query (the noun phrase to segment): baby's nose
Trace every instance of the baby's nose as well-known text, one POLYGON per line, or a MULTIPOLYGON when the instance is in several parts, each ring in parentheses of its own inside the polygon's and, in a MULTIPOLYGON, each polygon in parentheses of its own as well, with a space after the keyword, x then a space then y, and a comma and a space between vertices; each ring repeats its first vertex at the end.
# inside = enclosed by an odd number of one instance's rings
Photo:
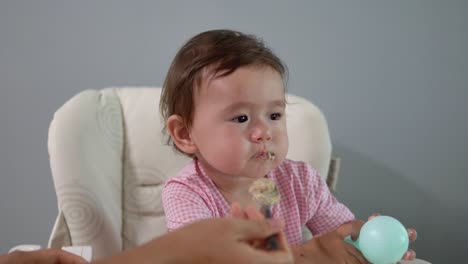
POLYGON ((268 141, 272 139, 271 131, 267 125, 263 125, 255 127, 251 134, 251 140, 255 142, 264 141, 268 141))

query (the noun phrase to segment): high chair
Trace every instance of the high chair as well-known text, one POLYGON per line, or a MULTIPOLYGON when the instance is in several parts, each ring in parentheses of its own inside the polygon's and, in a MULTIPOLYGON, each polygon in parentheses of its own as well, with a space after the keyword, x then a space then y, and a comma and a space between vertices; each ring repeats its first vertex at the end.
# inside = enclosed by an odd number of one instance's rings
MULTIPOLYGON (((54 184, 58 201, 58 215, 49 240, 49 247, 58 248, 68 246, 91 245, 94 259, 114 254, 141 244, 166 232, 161 197, 163 183, 170 177, 174 175, 188 162, 188 158, 175 152, 165 141, 162 135, 162 125, 159 109, 160 88, 152 87, 117 87, 98 90, 86 90, 74 96, 56 111, 49 128, 48 147, 54 184)), ((326 121, 321 111, 313 104, 304 98, 288 94, 286 113, 289 142, 288 158, 307 162, 317 169, 327 182, 331 190, 335 190, 339 167, 339 160, 331 156, 332 146, 326 121)))

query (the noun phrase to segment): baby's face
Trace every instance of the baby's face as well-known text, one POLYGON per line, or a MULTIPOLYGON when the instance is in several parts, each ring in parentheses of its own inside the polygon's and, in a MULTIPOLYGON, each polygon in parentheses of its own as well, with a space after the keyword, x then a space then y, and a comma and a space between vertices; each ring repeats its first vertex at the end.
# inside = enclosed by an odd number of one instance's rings
POLYGON ((198 150, 196 154, 209 176, 224 177, 240 177, 257 178, 262 177, 284 160, 288 149, 288 143, 285 113, 285 103, 283 82, 280 74, 268 67, 251 67, 241 67, 230 75, 203 82, 194 94, 194 113, 192 125, 190 131, 191 137, 198 150))

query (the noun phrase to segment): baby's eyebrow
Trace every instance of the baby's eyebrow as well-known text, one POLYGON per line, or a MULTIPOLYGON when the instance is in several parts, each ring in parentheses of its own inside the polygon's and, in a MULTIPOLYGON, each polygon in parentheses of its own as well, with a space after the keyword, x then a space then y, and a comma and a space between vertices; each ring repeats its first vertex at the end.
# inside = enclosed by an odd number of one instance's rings
POLYGON ((230 104, 223 109, 223 112, 228 113, 235 111, 238 109, 249 108, 254 106, 254 104, 249 102, 238 102, 230 104))
MULTIPOLYGON (((256 107, 258 104, 250 102, 237 102, 232 104, 231 104, 224 108, 223 112, 228 113, 232 112, 238 109, 249 108, 256 107)), ((283 100, 273 100, 275 101, 268 102, 268 107, 280 107, 284 108, 285 106, 285 101, 283 100)))
POLYGON ((283 109, 286 105, 285 100, 276 100, 269 103, 270 106, 276 106, 283 107, 283 109))

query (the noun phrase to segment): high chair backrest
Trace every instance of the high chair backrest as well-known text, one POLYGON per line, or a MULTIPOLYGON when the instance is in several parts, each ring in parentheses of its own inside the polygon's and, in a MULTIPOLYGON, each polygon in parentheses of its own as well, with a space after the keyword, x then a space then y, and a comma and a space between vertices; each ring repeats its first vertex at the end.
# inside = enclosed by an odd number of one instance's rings
MULTIPOLYGON (((150 87, 121 87, 98 90, 86 90, 74 96, 56 111, 49 129, 48 147, 54 184, 57 195, 59 212, 49 242, 49 247, 59 248, 63 246, 80 245, 92 245, 94 259, 110 255, 143 243, 166 232, 161 197, 163 183, 170 177, 174 175, 188 162, 188 158, 175 152, 170 146, 166 145, 161 133, 162 125, 159 109, 160 88, 150 87)), ((288 158, 307 162, 317 169, 333 190, 337 179, 337 162, 331 162, 331 142, 326 121, 320 110, 310 102, 303 98, 288 94, 286 114, 290 145, 288 158)))

